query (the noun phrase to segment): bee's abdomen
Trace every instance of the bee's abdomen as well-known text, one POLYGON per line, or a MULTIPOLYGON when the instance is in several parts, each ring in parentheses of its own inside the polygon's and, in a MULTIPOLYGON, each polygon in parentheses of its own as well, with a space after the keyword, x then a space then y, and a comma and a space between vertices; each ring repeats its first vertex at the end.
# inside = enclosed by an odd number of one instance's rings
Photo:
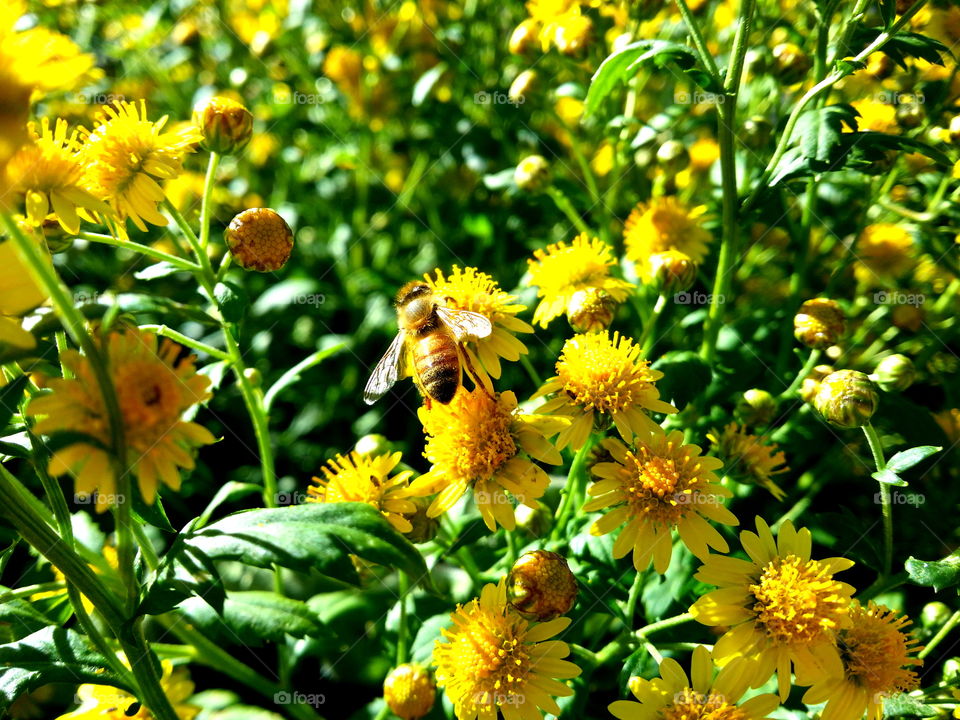
POLYGON ((416 339, 414 358, 415 369, 425 392, 431 398, 442 404, 448 404, 453 398, 460 384, 460 364, 455 342, 443 332, 434 332, 416 339))

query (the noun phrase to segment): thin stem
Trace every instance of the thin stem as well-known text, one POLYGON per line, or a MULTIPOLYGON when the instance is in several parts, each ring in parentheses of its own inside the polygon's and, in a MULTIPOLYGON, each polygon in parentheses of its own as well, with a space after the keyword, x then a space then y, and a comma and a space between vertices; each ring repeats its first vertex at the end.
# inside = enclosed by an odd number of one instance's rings
POLYGON ((109 235, 87 232, 81 232, 76 237, 87 241, 116 247, 132 251, 159 261, 167 262, 181 269, 192 273, 200 270, 200 266, 182 258, 167 253, 143 244, 127 240, 118 239, 109 235))
POLYGON ((409 578, 405 572, 399 570, 398 577, 399 609, 400 613, 398 631, 396 654, 396 665, 399 666, 407 661, 408 636, 407 597, 409 593, 409 578))
POLYGON ((195 275, 213 303, 215 299, 214 288, 215 275, 205 248, 201 246, 199 239, 177 208, 166 198, 163 202, 164 207, 174 220, 191 247, 199 265, 200 269, 195 275))
POLYGON ((660 317, 667 304, 667 295, 661 293, 657 298, 651 316, 644 325, 642 332, 636 343, 642 348, 641 353, 643 357, 648 357, 656 342, 654 332, 660 317))
POLYGON ((557 207, 561 210, 578 232, 590 234, 590 231, 580 215, 577 213, 569 199, 557 188, 553 187, 548 189, 548 193, 553 200, 557 207))
POLYGON ((636 610, 643 587, 644 572, 637 572, 629 592, 626 610, 626 617, 630 624, 627 629, 632 631, 632 623, 636 614, 636 610))
POLYGON ((960 610, 954 612, 944 625, 938 631, 918 654, 919 659, 923 659, 929 655, 944 638, 948 636, 950 632, 960 624, 960 610))
POLYGON ((812 349, 804 365, 787 388, 780 394, 779 399, 785 399, 792 396, 801 385, 803 381, 811 372, 821 357, 822 351, 818 349, 812 349))
POLYGON ((561 492, 563 496, 557 511, 554 528, 549 538, 551 542, 558 542, 571 516, 575 510, 576 498, 580 495, 579 486, 586 484, 586 478, 585 465, 594 444, 594 437, 592 433, 577 452, 571 464, 566 483, 561 492))
POLYGON ((681 15, 688 28, 701 61, 706 69, 718 84, 719 83, 721 75, 713 57, 708 48, 698 23, 688 7, 686 0, 677 0, 677 5, 681 15))
POLYGON ((205 178, 202 200, 200 218, 200 235, 199 240, 200 246, 205 252, 209 244, 210 226, 210 216, 212 212, 212 193, 218 167, 219 163, 219 155, 215 152, 211 152, 209 158, 208 166, 205 178))
MULTIPOLYGON (((891 495, 889 483, 879 482, 884 534, 883 577, 889 577, 892 570, 893 542, 893 525, 891 495)), ((863 426, 863 430, 869 444, 877 470, 882 471, 886 466, 881 441, 872 424, 868 423, 863 426)))
POLYGON ((635 636, 642 639, 654 633, 680 625, 694 620, 692 613, 683 613, 648 625, 633 633, 635 636))
POLYGON ((153 332, 161 336, 169 338, 185 346, 215 358, 222 361, 230 361, 231 357, 226 353, 209 345, 185 335, 166 326, 167 325, 140 325, 141 329, 153 332))

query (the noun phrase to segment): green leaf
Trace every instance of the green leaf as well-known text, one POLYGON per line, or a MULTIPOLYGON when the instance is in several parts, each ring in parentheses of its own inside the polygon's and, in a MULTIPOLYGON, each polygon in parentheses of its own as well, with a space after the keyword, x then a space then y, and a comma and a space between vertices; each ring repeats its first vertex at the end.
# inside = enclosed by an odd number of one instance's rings
POLYGON ((791 142, 798 142, 803 157, 809 160, 811 168, 816 171, 832 169, 842 159, 843 153, 841 138, 844 126, 855 131, 857 111, 851 106, 846 104, 839 104, 808 111, 799 116, 791 142))
POLYGON ((910 556, 906 562, 905 567, 910 578, 915 584, 928 587, 932 587, 937 591, 957 584, 960 580, 960 549, 941 560, 935 561, 922 561, 910 556))
MULTIPOLYGON (((950 49, 938 40, 922 34, 901 31, 888 40, 880 51, 888 56, 904 69, 908 69, 906 60, 910 58, 920 58, 932 64, 943 65, 943 55, 951 56, 950 49)), ((872 43, 882 32, 875 28, 870 28, 860 25, 855 28, 851 45, 865 47, 872 43)))
POLYGON ((235 481, 228 481, 219 487, 216 493, 200 516, 194 527, 198 528, 207 524, 215 511, 223 504, 262 491, 262 487, 254 484, 235 481))
POLYGON ((6 712, 12 702, 21 694, 50 683, 64 683, 71 684, 90 683, 115 686, 127 691, 132 690, 108 671, 106 659, 91 648, 86 637, 74 631, 61 628, 47 627, 16 642, 0 645, 0 713, 6 712))
POLYGON ((690 402, 701 394, 710 384, 712 377, 710 366, 694 351, 672 351, 661 356, 651 367, 664 373, 664 377, 657 381, 657 387, 663 400, 670 402, 682 410, 690 402))
POLYGON ((187 272, 182 268, 166 261, 161 261, 147 267, 139 271, 134 274, 135 278, 142 280, 149 280, 162 278, 178 272, 187 272))
POLYGON ((166 532, 175 532, 174 528, 171 524, 166 514, 160 497, 157 495, 153 504, 147 504, 143 499, 139 492, 134 493, 134 500, 132 510, 134 517, 140 521, 147 523, 166 532))
POLYGON ((889 29, 893 23, 896 15, 896 0, 879 0, 880 11, 884 24, 885 28, 889 29))
POLYGON ((450 627, 452 623, 450 613, 441 613, 425 620, 421 625, 411 645, 410 654, 411 660, 426 667, 430 665, 435 642, 442 637, 441 630, 450 627))
POLYGON ((886 468, 895 473, 899 473, 911 468, 923 461, 925 459, 942 450, 942 447, 936 446, 920 446, 899 452, 892 456, 886 463, 886 468))
POLYGON ((244 289, 235 282, 218 282, 214 288, 214 294, 221 313, 226 321, 232 323, 239 323, 243 318, 249 306, 249 299, 244 289))
POLYGON ((9 423, 12 417, 17 410, 24 393, 28 380, 27 375, 20 375, 8 383, 7 385, 0 389, 0 430, 5 429, 9 423))
POLYGON ((881 483, 893 486, 901 487, 905 487, 909 484, 895 473, 895 472, 888 468, 882 470, 873 472, 871 477, 881 483))
POLYGON ((590 115, 597 111, 601 104, 618 84, 630 80, 637 72, 641 65, 650 62, 663 69, 669 62, 675 64, 701 87, 711 92, 722 93, 722 89, 714 79, 700 66, 696 54, 687 46, 673 41, 644 39, 628 45, 613 53, 603 61, 592 78, 585 102, 585 114, 590 115))
POLYGON ((900 693, 883 700, 884 718, 909 717, 932 717, 938 714, 937 709, 921 702, 917 699, 905 693, 900 693))
POLYGON ((318 633, 321 629, 316 616, 304 602, 288 598, 270 591, 229 591, 226 596, 221 615, 208 604, 198 597, 189 598, 178 606, 197 627, 229 642, 240 638, 245 645, 260 646, 264 641, 281 642, 286 634, 299 638, 318 633))
POLYGON ((214 563, 210 558, 195 553, 185 546, 186 532, 182 532, 176 539, 157 568, 147 576, 146 591, 136 614, 160 615, 171 610, 188 597, 195 596, 201 599, 220 613, 226 598, 224 587, 218 571, 214 563))
POLYGON ((13 598, 0 603, 0 626, 9 626, 13 638, 20 638, 56 623, 41 611, 38 603, 21 598, 13 598))

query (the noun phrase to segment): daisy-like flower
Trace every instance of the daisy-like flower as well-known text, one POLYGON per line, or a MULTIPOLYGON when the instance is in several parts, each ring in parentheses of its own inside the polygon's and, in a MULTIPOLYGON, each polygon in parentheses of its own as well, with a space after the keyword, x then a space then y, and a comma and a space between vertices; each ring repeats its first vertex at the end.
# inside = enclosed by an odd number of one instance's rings
POLYGON ((167 122, 166 115, 156 122, 148 120, 145 100, 139 102, 120 102, 115 107, 109 106, 97 115, 96 123, 92 131, 81 131, 86 134, 80 153, 81 160, 87 168, 95 194, 110 204, 121 219, 130 218, 139 230, 146 231, 146 222, 163 227, 168 221, 159 211, 158 206, 165 198, 162 182, 176 177, 182 171, 182 160, 203 138, 198 128, 192 126, 176 132, 163 130, 167 122))
POLYGON ((609 246, 596 238, 591 239, 586 233, 582 233, 569 244, 562 242, 550 245, 544 250, 534 251, 534 259, 528 259, 529 269, 529 284, 538 287, 538 297, 543 298, 535 310, 533 322, 545 329, 551 321, 565 312, 573 296, 579 291, 591 288, 605 290, 618 304, 625 301, 633 285, 625 281, 610 276, 610 270, 616 263, 612 250, 609 246))
POLYGON ((664 374, 650 368, 648 361, 640 359, 641 348, 631 340, 615 332, 612 337, 605 331, 576 335, 566 341, 555 367, 557 374, 546 382, 533 397, 553 395, 537 412, 570 418, 570 424, 559 433, 556 444, 561 450, 568 445, 577 450, 583 446, 596 423, 612 419, 623 439, 628 442, 636 435, 646 438, 662 431, 646 412, 677 413, 677 408, 661 400, 655 382, 664 374))
POLYGON ((531 623, 507 605, 505 583, 502 579, 498 585, 487 584, 479 596, 451 613, 453 628, 442 630, 443 638, 436 641, 433 656, 438 687, 444 688, 458 720, 497 720, 498 710, 506 720, 540 720, 543 711, 559 716, 560 709, 553 697, 573 695, 573 691, 559 680, 577 677, 581 671, 577 665, 562 659, 570 653, 566 643, 549 639, 570 625, 570 619, 563 617, 542 623, 531 623))
MULTIPOLYGON (((117 396, 129 468, 137 478, 141 494, 148 504, 154 503, 160 482, 176 490, 181 484, 180 470, 194 468, 192 450, 198 446, 215 442, 214 436, 202 426, 180 419, 187 409, 210 398, 209 379, 196 373, 193 356, 180 358, 181 347, 167 339, 160 343, 157 335, 135 328, 125 328, 97 340, 117 396)), ((49 380, 50 393, 38 396, 30 403, 26 414, 40 418, 34 428, 35 432, 49 435, 66 432, 89 436, 93 442, 78 441, 55 452, 50 459, 49 471, 54 477, 69 473, 76 478, 76 493, 83 495, 96 494, 96 508, 101 513, 117 501, 116 471, 108 449, 111 443, 109 417, 93 367, 88 358, 71 349, 61 353, 61 361, 73 377, 49 380)))
POLYGON ((880 720, 883 715, 883 699, 897 693, 915 689, 919 683, 917 674, 911 667, 922 665, 922 661, 910 655, 918 649, 916 640, 910 637, 906 630, 910 623, 909 619, 882 605, 876 605, 871 601, 866 608, 855 601, 849 611, 851 625, 839 632, 838 639, 844 671, 842 677, 827 678, 816 683, 806 693, 802 701, 811 705, 827 702, 820 714, 821 720, 860 720, 866 711, 868 720, 880 720))
POLYGON ((781 704, 773 693, 757 695, 743 702, 739 701, 748 688, 737 663, 731 663, 714 673, 714 663, 709 650, 701 645, 694 649, 691 661, 691 674, 689 678, 676 660, 667 657, 660 664, 660 677, 650 680, 633 676, 627 685, 638 702, 617 700, 608 706, 610 713, 620 720, 689 720, 696 718, 715 720, 762 720, 781 704))
POLYGON ((690 209, 671 195, 654 199, 647 203, 639 203, 631 212, 624 225, 624 239, 627 257, 636 263, 638 277, 650 279, 649 257, 668 250, 678 250, 691 258, 697 265, 701 264, 706 256, 712 235, 702 227, 701 218, 706 209, 704 205, 690 209))
MULTIPOLYGON (((79 686, 76 696, 81 705, 72 712, 60 716, 57 720, 152 720, 155 716, 133 696, 118 688, 104 685, 84 684, 79 686)), ((187 702, 194 692, 194 684, 185 668, 174 668, 169 660, 161 661, 162 673, 160 684, 180 720, 193 720, 198 714, 201 708, 187 702)))
POLYGON ((322 468, 323 478, 313 477, 314 484, 307 489, 307 501, 323 503, 358 502, 366 503, 379 510, 395 529, 404 533, 411 532, 413 528, 409 520, 403 516, 415 513, 417 508, 413 502, 406 498, 411 471, 400 472, 392 477, 389 476, 400 462, 402 454, 398 452, 391 454, 367 455, 351 452, 346 458, 338 454, 335 459, 331 460, 322 468))
POLYGON ((685 545, 703 561, 708 557, 710 547, 726 554, 729 549, 725 540, 706 520, 737 526, 738 520, 723 504, 723 499, 733 494, 721 485, 714 471, 722 467, 721 461, 711 457, 701 457, 698 445, 684 445, 682 432, 674 431, 668 434, 658 433, 632 450, 616 439, 606 439, 601 445, 612 457, 613 462, 599 462, 592 467, 592 472, 599 480, 586 490, 594 498, 583 506, 585 512, 609 509, 591 528, 591 534, 603 535, 623 526, 613 546, 613 557, 620 558, 632 551, 634 565, 638 572, 646 570, 652 559, 656 572, 666 573, 672 554, 672 530, 676 527, 685 545))
POLYGON ((30 273, 21 261, 14 242, 7 240, 0 243, 0 346, 7 345, 22 349, 29 350, 36 346, 36 341, 33 335, 22 328, 20 318, 44 302, 48 296, 35 283, 30 273))
POLYGON ((743 531, 739 538, 750 560, 718 555, 711 555, 695 575, 696 579, 718 587, 696 601, 689 609, 695 619, 705 625, 730 627, 715 645, 714 657, 721 665, 740 657, 747 660, 751 687, 759 687, 776 672, 781 700, 785 700, 790 690, 792 666, 798 685, 809 685, 823 678, 840 677, 844 670, 836 642, 836 632, 849 625, 848 611, 854 587, 834 579, 835 574, 851 567, 853 562, 845 558, 811 559, 811 533, 805 528, 796 530, 790 521, 783 522, 776 540, 767 523, 757 516, 757 533, 743 531))
POLYGON ((27 222, 36 228, 44 223, 51 208, 64 231, 74 235, 80 231, 80 219, 78 209, 104 214, 110 213, 109 207, 88 190, 87 174, 77 155, 78 148, 77 131, 68 134, 68 126, 66 120, 58 119, 52 130, 48 118, 43 118, 39 135, 33 127, 34 142, 23 147, 12 157, 7 167, 7 179, 11 190, 24 196, 27 222))
POLYGON ((914 245, 912 236, 903 226, 892 223, 876 223, 865 227, 857 238, 856 247, 857 264, 854 269, 855 276, 860 282, 870 285, 876 285, 878 280, 891 281, 905 274, 914 267, 913 249, 914 245))
POLYGON ((707 435, 719 455, 727 466, 727 474, 740 481, 756 484, 768 490, 777 500, 782 500, 787 493, 773 480, 772 476, 789 471, 785 464, 785 455, 774 442, 767 443, 764 438, 750 433, 736 423, 732 422, 725 426, 722 432, 715 429, 710 430, 707 435))
POLYGON ((475 369, 483 368, 492 378, 499 378, 501 374, 500 357, 512 363, 528 352, 523 342, 516 337, 515 333, 532 333, 535 329, 515 315, 527 309, 524 305, 516 303, 517 298, 503 291, 492 277, 471 267, 461 270, 458 266, 454 266, 446 278, 439 269, 435 270, 435 276, 425 275, 425 281, 439 300, 444 301, 448 308, 476 312, 488 318, 494 327, 490 336, 468 344, 466 348, 475 369))
POLYGON ((556 465, 561 463, 561 456, 544 437, 558 432, 562 423, 553 418, 519 413, 514 392, 498 393, 495 399, 483 387, 469 391, 461 387, 450 404, 431 403, 430 407, 422 406, 418 413, 427 437, 424 455, 432 464, 430 471, 410 483, 410 495, 421 496, 439 493, 428 509, 428 517, 437 517, 451 508, 471 487, 478 508, 487 527, 493 532, 498 524, 512 531, 516 523, 513 507, 506 493, 510 493, 519 503, 534 509, 549 485, 549 477, 530 458, 556 465))

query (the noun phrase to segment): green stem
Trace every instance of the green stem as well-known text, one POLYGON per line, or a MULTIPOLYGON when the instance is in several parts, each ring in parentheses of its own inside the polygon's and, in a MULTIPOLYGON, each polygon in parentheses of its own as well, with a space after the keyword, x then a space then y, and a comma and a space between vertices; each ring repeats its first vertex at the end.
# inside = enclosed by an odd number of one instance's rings
POLYGON ((960 624, 960 610, 954 612, 944 625, 938 631, 918 654, 919 659, 923 659, 929 655, 944 638, 948 636, 950 632, 960 624))
POLYGON ((538 372, 530 360, 528 354, 525 353, 520 355, 520 362, 523 367, 536 388, 539 388, 544 383, 538 372))
POLYGON ((399 666, 407 661, 408 635, 407 601, 410 587, 409 584, 409 579, 406 573, 402 571, 398 571, 398 577, 399 609, 400 613, 398 631, 396 654, 396 665, 399 666))
POLYGON ((791 397, 801 385, 803 381, 810 373, 816 365, 820 358, 822 353, 820 349, 812 349, 804 365, 788 387, 780 395, 778 399, 785 399, 791 397))
POLYGON ((648 357, 656 343, 654 332, 660 317, 667 304, 667 296, 664 294, 659 294, 650 317, 644 325, 642 332, 636 343, 642 348, 641 353, 643 357, 648 357))
POLYGON ((698 23, 689 8, 686 0, 677 0, 677 5, 681 15, 688 28, 701 61, 704 66, 718 85, 719 85, 721 76, 714 59, 707 46, 698 23))
POLYGON ((158 555, 143 526, 138 523, 133 523, 133 532, 141 551, 145 563, 149 570, 154 570, 159 567, 160 560, 158 555))
POLYGON ((219 155, 215 152, 211 152, 209 158, 208 166, 205 178, 200 217, 200 232, 199 243, 205 254, 209 243, 210 229, 210 218, 212 211, 212 193, 218 167, 219 163, 219 155))
POLYGON ((694 619, 692 613, 683 613, 648 625, 633 633, 638 639, 644 639, 651 634, 689 622, 694 619))
POLYGON ((637 572, 629 592, 626 610, 626 617, 630 624, 627 629, 632 631, 632 624, 636 614, 636 610, 643 587, 644 572, 637 572))
POLYGON ((189 337, 164 325, 141 325, 139 329, 150 331, 162 336, 173 340, 185 346, 197 351, 208 355, 222 361, 230 361, 231 357, 226 353, 220 350, 202 342, 189 337))
POLYGON ((584 233, 591 234, 589 229, 581 217, 576 211, 567 197, 558 189, 554 187, 549 187, 548 193, 556 205, 564 214, 579 233, 584 233))
POLYGON ((581 495, 581 485, 585 489, 587 476, 585 465, 595 442, 593 433, 592 433, 577 452, 571 464, 566 483, 561 492, 563 496, 557 511, 554 528, 549 538, 550 542, 558 542, 565 530, 570 518, 575 511, 577 497, 581 495))
MULTIPOLYGON (((201 285, 209 296, 211 302, 215 302, 214 286, 215 282, 215 277, 209 257, 197 236, 179 211, 169 200, 165 198, 164 207, 172 217, 191 247, 201 270, 194 273, 201 285)), ((203 228, 200 234, 204 234, 203 228)))
MULTIPOLYGON (((892 569, 893 545, 893 521, 890 484, 879 482, 883 522, 884 538, 883 577, 890 577, 892 569)), ((863 426, 863 430, 869 444, 877 470, 882 471, 886 466, 881 441, 872 424, 868 423, 863 426)))
POLYGON ((127 240, 117 239, 109 235, 87 232, 82 232, 77 235, 78 239, 116 247, 132 251, 159 261, 167 262, 185 271, 193 273, 199 270, 199 266, 182 258, 164 252, 143 244, 127 240))

